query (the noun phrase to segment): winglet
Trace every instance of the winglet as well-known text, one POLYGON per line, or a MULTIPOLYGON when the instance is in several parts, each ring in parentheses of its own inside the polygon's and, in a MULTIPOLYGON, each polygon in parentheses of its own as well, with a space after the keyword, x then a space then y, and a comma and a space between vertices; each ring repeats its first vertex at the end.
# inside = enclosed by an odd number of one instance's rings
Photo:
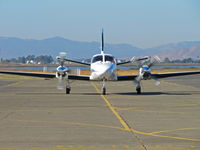
POLYGON ((102 37, 101 41, 102 39, 101 44, 102 44, 101 47, 101 54, 105 53, 104 52, 104 29, 102 27, 102 33, 101 37, 102 35, 101 39, 102 37))

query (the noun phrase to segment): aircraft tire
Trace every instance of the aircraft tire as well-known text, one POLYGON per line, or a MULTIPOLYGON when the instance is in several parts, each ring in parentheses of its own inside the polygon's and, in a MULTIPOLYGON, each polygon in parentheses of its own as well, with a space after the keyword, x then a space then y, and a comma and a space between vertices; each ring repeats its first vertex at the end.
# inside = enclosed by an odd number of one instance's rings
POLYGON ((141 88, 137 88, 137 90, 136 88, 137 94, 141 94, 141 88))
POLYGON ((106 88, 103 88, 102 90, 102 94, 105 95, 106 95, 106 88))
POLYGON ((70 88, 66 88, 66 94, 70 94, 71 89, 70 88))

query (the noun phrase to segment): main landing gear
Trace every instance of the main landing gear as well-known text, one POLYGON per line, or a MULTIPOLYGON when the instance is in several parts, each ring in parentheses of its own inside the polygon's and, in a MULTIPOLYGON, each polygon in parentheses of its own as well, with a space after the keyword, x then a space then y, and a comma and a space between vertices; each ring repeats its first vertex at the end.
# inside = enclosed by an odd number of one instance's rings
POLYGON ((105 83, 105 79, 103 79, 102 94, 105 95, 106 95, 106 90, 105 83))
POLYGON ((141 94, 141 86, 139 81, 136 88, 137 94, 141 94))
POLYGON ((69 80, 67 80, 66 89, 66 94, 70 94, 71 88, 69 82, 69 80))
POLYGON ((70 94, 71 88, 66 87, 66 94, 70 94))

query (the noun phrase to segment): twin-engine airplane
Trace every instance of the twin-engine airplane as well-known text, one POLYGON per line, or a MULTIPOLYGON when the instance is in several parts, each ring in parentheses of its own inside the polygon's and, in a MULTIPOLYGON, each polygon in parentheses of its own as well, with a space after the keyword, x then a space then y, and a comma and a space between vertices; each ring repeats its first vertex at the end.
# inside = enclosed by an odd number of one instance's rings
POLYGON ((58 61, 59 59, 60 65, 57 69, 57 70, 56 74, 44 73, 19 72, 15 71, 0 71, 0 73, 7 74, 12 74, 26 76, 30 76, 48 78, 55 78, 55 77, 59 79, 59 84, 58 89, 62 89, 61 83, 62 84, 66 79, 66 94, 69 94, 71 90, 70 83, 69 85, 69 80, 77 80, 98 81, 102 81, 103 83, 102 90, 102 94, 105 95, 106 93, 106 89, 105 82, 108 81, 133 81, 137 84, 136 88, 137 94, 141 94, 141 81, 144 80, 148 80, 153 79, 157 81, 156 83, 160 83, 156 80, 163 78, 187 75, 200 74, 200 71, 186 72, 165 73, 153 74, 151 72, 151 66, 155 63, 160 61, 158 57, 154 57, 154 60, 149 62, 149 64, 141 64, 139 70, 139 74, 137 75, 122 75, 118 76, 116 73, 117 66, 130 63, 144 61, 149 59, 149 57, 145 57, 137 59, 134 58, 134 57, 130 60, 125 62, 119 63, 117 63, 115 59, 112 55, 104 53, 104 36, 103 31, 102 29, 102 34, 101 53, 99 54, 94 55, 91 60, 91 63, 80 62, 74 60, 66 59, 66 54, 64 53, 60 53, 60 56, 56 57, 58 61), (90 76, 76 75, 68 74, 68 69, 64 64, 64 62, 71 62, 80 64, 88 66, 90 66, 91 74, 90 76))

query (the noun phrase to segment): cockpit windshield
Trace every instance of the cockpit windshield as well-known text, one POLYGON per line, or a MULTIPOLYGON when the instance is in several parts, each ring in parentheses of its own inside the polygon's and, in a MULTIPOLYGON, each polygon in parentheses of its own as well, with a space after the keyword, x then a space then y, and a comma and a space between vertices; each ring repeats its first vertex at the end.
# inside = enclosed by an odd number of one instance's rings
POLYGON ((114 58, 112 56, 106 55, 105 56, 105 61, 107 61, 114 62, 114 58))
POLYGON ((96 55, 98 56, 94 56, 92 60, 92 63, 99 62, 97 61, 103 62, 103 56, 105 57, 105 62, 115 62, 114 58, 112 57, 114 56, 107 55, 96 55))
POLYGON ((94 57, 93 56, 92 63, 98 62, 96 61, 101 61, 102 63, 103 59, 102 55, 99 55, 94 57))

